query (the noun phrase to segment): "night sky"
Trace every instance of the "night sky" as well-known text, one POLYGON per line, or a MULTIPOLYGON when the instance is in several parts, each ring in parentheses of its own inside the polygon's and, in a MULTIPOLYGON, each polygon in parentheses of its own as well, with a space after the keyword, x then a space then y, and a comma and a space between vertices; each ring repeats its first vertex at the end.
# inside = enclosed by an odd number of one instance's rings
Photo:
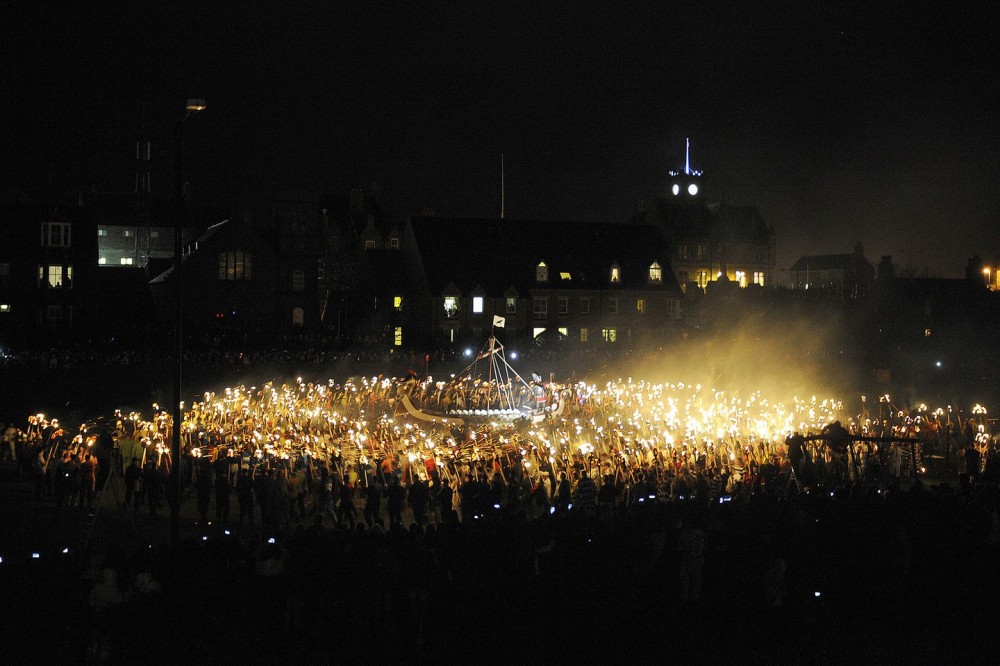
POLYGON ((710 199, 757 206, 778 233, 778 269, 787 269, 799 255, 849 252, 859 240, 872 261, 891 253, 899 269, 959 278, 969 257, 1000 253, 996 46, 1000 14, 994 3, 771 3, 489 3, 473 2, 233 4, 230 12, 215 3, 112 3, 113 10, 86 5, 67 11, 55 3, 8 2, 0 32, 5 96, 0 191, 13 186, 39 198, 90 189, 128 192, 134 182, 133 144, 143 116, 155 144, 154 191, 170 195, 171 129, 186 97, 205 97, 210 109, 186 122, 186 171, 195 200, 240 208, 266 201, 274 189, 375 190, 393 215, 497 216, 500 208, 500 154, 505 154, 507 217, 627 221, 639 199, 666 194, 667 171, 684 167, 684 137, 692 138, 692 167, 704 170, 710 199))

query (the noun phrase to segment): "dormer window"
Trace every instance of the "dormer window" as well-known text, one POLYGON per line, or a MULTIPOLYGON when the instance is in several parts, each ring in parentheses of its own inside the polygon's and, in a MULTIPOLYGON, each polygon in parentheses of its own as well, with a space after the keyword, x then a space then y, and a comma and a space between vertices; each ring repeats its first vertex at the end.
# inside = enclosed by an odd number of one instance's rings
POLYGON ((560 272, 560 280, 568 282, 572 280, 571 273, 567 272, 560 272))
POLYGON ((621 280, 621 270, 619 264, 613 264, 610 270, 610 284, 620 284, 621 280))
POLYGON ((548 282, 548 267, 544 261, 538 264, 536 268, 536 282, 548 282))
POLYGON ((653 261, 649 268, 649 282, 656 284, 662 283, 662 269, 658 262, 653 261))

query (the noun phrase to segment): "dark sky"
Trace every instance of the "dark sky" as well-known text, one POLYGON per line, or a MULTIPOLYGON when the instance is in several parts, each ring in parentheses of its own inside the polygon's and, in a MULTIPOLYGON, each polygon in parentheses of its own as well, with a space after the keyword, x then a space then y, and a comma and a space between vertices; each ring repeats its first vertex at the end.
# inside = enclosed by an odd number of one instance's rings
POLYGON ((724 3, 373 2, 249 3, 133 3, 65 10, 54 3, 16 1, 0 29, 1 80, 8 100, 2 129, 6 151, 0 186, 39 192, 131 188, 134 176, 133 144, 143 113, 156 144, 154 190, 170 194, 171 126, 185 98, 204 97, 210 109, 187 122, 185 170, 197 199, 244 206, 281 187, 347 192, 351 186, 377 189, 391 213, 493 216, 499 214, 501 152, 505 155, 507 216, 536 219, 626 220, 641 198, 666 194, 667 171, 683 167, 685 136, 692 139, 692 167, 704 170, 712 199, 757 206, 778 232, 778 269, 786 269, 799 255, 848 252, 861 240, 870 259, 891 253, 898 266, 959 278, 969 256, 1000 253, 998 225, 998 11, 988 2, 965 6, 942 2, 724 3))

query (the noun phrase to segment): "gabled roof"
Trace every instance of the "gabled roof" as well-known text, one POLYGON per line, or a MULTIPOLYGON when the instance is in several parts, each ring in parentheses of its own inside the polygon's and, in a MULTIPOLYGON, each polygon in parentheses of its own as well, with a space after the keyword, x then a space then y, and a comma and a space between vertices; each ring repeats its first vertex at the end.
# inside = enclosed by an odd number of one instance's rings
POLYGON ((844 254, 814 255, 800 257, 789 270, 796 271, 855 270, 862 265, 871 268, 871 264, 863 256, 856 253, 844 254))
POLYGON ((410 226, 432 293, 439 293, 452 282, 466 294, 479 284, 490 294, 502 295, 512 284, 522 295, 535 288, 608 288, 611 265, 617 264, 621 268, 622 288, 648 288, 649 267, 655 260, 663 270, 663 289, 680 291, 670 267, 666 243, 661 231, 654 226, 560 221, 539 221, 427 217, 413 217, 410 226), (541 285, 536 282, 536 267, 544 261, 548 269, 549 281, 541 285))
POLYGON ((774 236, 774 228, 766 224, 758 209, 753 206, 738 206, 715 203, 711 204, 693 203, 666 197, 658 197, 646 201, 644 210, 635 215, 631 220, 635 223, 659 225, 670 239, 695 238, 710 238, 720 241, 764 241, 774 236))

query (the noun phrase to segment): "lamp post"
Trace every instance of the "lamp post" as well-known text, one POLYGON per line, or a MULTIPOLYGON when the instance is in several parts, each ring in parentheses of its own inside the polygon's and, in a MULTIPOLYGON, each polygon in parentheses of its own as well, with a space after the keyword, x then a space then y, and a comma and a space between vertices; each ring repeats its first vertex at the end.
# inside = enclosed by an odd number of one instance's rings
POLYGON ((182 280, 182 230, 187 218, 187 210, 183 192, 183 130, 185 121, 194 113, 198 113, 207 107, 203 99, 188 99, 185 105, 185 111, 175 126, 175 163, 174 167, 175 191, 177 210, 174 233, 174 263, 173 267, 175 290, 173 331, 175 347, 175 360, 173 390, 173 421, 171 451, 171 471, 170 480, 174 501, 171 506, 171 544, 176 546, 179 541, 181 490, 181 431, 183 411, 181 406, 183 355, 182 302, 183 285, 182 280))

